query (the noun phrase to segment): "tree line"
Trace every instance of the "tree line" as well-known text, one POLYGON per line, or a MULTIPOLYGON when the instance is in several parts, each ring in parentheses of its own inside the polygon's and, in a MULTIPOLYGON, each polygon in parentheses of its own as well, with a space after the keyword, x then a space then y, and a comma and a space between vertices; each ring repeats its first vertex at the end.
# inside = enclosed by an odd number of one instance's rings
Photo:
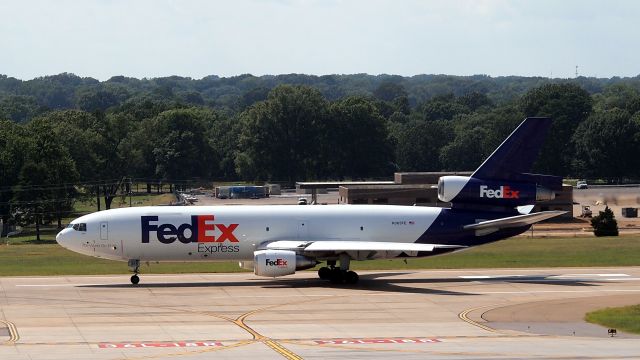
MULTIPOLYGON (((36 223, 58 221, 72 211, 74 200, 84 193, 104 196, 107 207, 126 178, 154 179, 171 183, 187 179, 269 181, 292 183, 296 181, 389 178, 394 171, 445 171, 474 170, 526 116, 552 116, 553 126, 535 170, 541 173, 586 178, 604 178, 616 181, 640 177, 640 93, 636 79, 613 79, 598 92, 592 92, 579 81, 547 81, 524 91, 498 95, 473 86, 431 96, 419 101, 408 90, 408 78, 388 76, 372 89, 365 85, 342 96, 325 94, 323 88, 308 84, 286 84, 248 89, 232 106, 219 106, 220 95, 211 104, 209 88, 199 86, 201 80, 155 79, 157 83, 186 81, 194 90, 182 90, 174 84, 150 85, 151 81, 124 78, 101 82, 62 73, 41 88, 30 83, 0 78, 0 214, 4 222, 36 223), (70 83, 63 85, 58 78, 67 79, 70 83)), ((228 81, 228 95, 232 95, 239 84, 261 78, 245 77, 228 81)), ((517 78, 507 89, 519 88, 527 81, 517 78)), ((424 88, 435 86, 425 80, 424 88)))

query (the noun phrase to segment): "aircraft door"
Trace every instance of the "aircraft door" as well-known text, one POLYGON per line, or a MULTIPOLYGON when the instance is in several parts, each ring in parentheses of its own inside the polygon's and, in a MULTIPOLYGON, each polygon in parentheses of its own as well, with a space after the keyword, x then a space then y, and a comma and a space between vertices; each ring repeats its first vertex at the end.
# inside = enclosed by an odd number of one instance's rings
POLYGON ((108 222, 101 222, 100 225, 100 240, 108 240, 108 222))
POLYGON ((297 227, 298 239, 300 240, 304 240, 308 239, 309 227, 308 222, 305 220, 299 220, 298 223, 297 227))

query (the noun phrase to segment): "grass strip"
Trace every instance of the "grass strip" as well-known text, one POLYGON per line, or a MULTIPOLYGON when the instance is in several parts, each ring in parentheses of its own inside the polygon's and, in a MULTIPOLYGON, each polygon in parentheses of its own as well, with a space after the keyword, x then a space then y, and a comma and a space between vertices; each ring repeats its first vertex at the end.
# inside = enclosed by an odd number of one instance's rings
MULTIPOLYGON (((402 259, 359 261, 351 262, 352 269, 359 270, 445 269, 488 268, 572 267, 604 266, 640 266, 640 235, 608 238, 514 238, 450 254, 432 257, 402 259)), ((25 242, 19 242, 11 245, 0 245, 0 276, 125 274, 128 270, 125 263, 94 258, 69 251, 54 243, 36 244, 25 242)), ((212 262, 166 263, 145 265, 140 269, 144 273, 207 273, 248 271, 239 268, 237 261, 212 262)))
POLYGON ((608 308, 602 309, 587 313, 585 317, 585 320, 591 323, 598 324, 610 328, 614 328, 618 330, 630 333, 640 334, 640 305, 633 305, 624 307, 608 308))

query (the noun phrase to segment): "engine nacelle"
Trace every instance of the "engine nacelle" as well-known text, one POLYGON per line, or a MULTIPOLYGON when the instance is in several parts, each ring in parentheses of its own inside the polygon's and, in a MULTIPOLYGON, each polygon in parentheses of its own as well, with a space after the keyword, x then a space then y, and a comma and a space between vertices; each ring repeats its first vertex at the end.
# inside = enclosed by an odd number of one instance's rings
POLYGON ((275 277, 294 274, 296 270, 302 270, 314 267, 318 262, 314 259, 309 258, 304 256, 298 255, 293 251, 283 250, 262 250, 254 252, 254 271, 255 275, 269 277, 275 277))
POLYGON ((486 180, 471 177, 455 176, 444 176, 439 179, 438 188, 438 200, 445 202, 496 205, 503 206, 516 206, 533 204, 537 201, 546 201, 555 199, 555 193, 551 190, 533 183, 521 182, 486 180))

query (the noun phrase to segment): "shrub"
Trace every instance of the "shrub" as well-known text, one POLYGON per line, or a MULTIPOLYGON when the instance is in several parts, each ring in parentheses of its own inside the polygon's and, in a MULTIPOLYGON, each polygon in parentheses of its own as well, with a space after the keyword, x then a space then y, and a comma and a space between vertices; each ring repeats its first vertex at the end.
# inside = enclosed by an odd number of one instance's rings
POLYGON ((592 217, 591 224, 594 229, 594 234, 599 237, 602 236, 618 236, 619 234, 617 223, 614 215, 612 210, 607 206, 604 211, 600 211, 598 216, 592 217))

